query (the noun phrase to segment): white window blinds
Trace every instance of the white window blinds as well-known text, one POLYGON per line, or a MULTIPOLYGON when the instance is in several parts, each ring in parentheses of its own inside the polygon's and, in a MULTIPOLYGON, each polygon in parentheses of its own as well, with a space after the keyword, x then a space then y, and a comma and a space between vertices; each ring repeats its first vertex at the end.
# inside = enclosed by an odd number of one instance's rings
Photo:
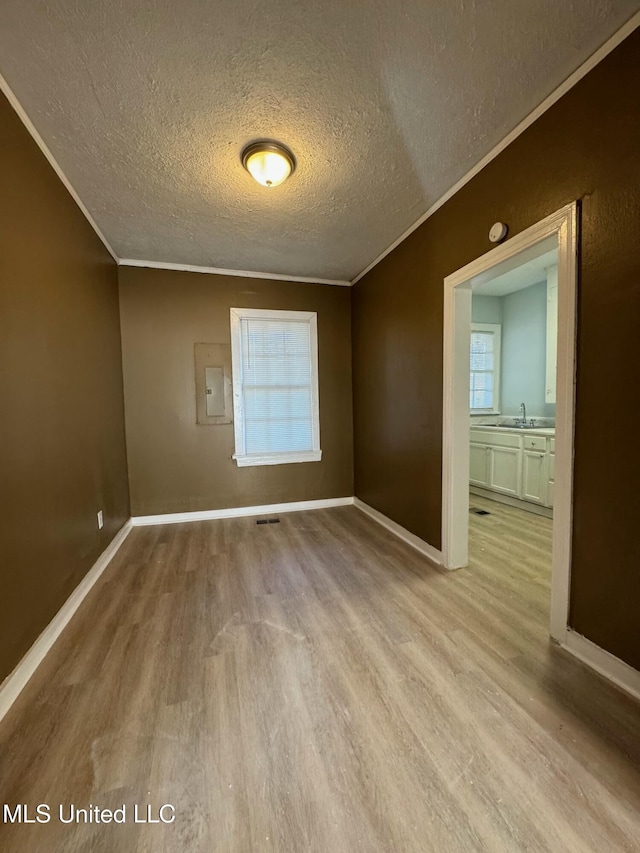
POLYGON ((232 309, 232 336, 236 430, 236 459, 239 464, 272 464, 291 461, 314 461, 320 458, 319 447, 316 320, 316 313, 263 311, 244 309, 232 309), (236 312, 235 333, 233 312, 236 312))
POLYGON ((470 343, 470 410, 475 411, 496 411, 499 406, 500 335, 500 325, 485 324, 481 326, 477 325, 472 327, 470 343))
POLYGON ((273 320, 241 319, 241 326, 245 453, 287 452, 313 450, 312 421, 310 330, 308 322, 273 320))

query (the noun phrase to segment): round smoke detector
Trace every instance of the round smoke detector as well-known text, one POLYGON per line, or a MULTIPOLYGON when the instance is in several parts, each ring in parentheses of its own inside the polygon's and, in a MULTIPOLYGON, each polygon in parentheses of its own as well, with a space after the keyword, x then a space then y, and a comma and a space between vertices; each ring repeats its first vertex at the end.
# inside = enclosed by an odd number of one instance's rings
POLYGON ((489 240, 493 243, 498 243, 502 241, 507 235, 508 231, 508 226, 501 222, 494 223, 489 232, 489 240))

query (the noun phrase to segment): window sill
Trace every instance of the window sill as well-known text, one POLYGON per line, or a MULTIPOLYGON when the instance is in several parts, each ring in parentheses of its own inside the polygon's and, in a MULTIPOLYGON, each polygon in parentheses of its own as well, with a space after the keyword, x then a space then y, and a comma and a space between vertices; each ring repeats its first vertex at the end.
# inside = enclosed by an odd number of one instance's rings
POLYGON ((316 462, 321 460, 322 455, 322 451, 295 452, 297 453, 280 453, 260 454, 234 455, 231 457, 235 460, 238 467, 285 464, 303 462, 316 462))

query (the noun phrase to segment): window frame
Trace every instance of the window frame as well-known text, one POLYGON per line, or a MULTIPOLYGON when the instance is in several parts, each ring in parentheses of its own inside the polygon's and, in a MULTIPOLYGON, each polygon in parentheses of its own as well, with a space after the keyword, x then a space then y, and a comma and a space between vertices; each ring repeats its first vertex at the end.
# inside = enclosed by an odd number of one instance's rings
MULTIPOLYGON (((502 325, 499 323, 478 323, 472 322, 469 339, 470 346, 471 336, 474 332, 491 332, 494 336, 494 368, 492 372, 494 381, 493 392, 493 407, 489 408, 472 408, 469 403, 470 415, 501 414, 501 399, 500 395, 501 387, 501 333, 502 325)), ((484 372, 471 370, 471 352, 469 358, 469 371, 470 375, 469 384, 471 391, 471 374, 475 372, 484 372)))
POLYGON ((320 446, 318 351, 317 336, 317 312, 231 307, 230 313, 233 400, 235 445, 235 451, 232 458, 239 467, 283 464, 321 461, 322 453, 320 446), (242 364, 241 323, 243 319, 273 320, 298 322, 305 321, 309 323, 310 331, 311 393, 312 449, 303 451, 284 451, 251 454, 246 452, 242 364))

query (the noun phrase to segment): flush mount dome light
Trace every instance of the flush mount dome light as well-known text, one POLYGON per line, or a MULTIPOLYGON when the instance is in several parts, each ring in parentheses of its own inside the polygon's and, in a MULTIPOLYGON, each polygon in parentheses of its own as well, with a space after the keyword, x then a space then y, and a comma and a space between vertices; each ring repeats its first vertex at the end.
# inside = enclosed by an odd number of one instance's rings
POLYGON ((243 150, 241 159, 243 165, 256 181, 262 185, 269 188, 277 186, 284 182, 295 169, 295 158, 291 151, 280 143, 268 141, 258 141, 250 144, 243 150))

